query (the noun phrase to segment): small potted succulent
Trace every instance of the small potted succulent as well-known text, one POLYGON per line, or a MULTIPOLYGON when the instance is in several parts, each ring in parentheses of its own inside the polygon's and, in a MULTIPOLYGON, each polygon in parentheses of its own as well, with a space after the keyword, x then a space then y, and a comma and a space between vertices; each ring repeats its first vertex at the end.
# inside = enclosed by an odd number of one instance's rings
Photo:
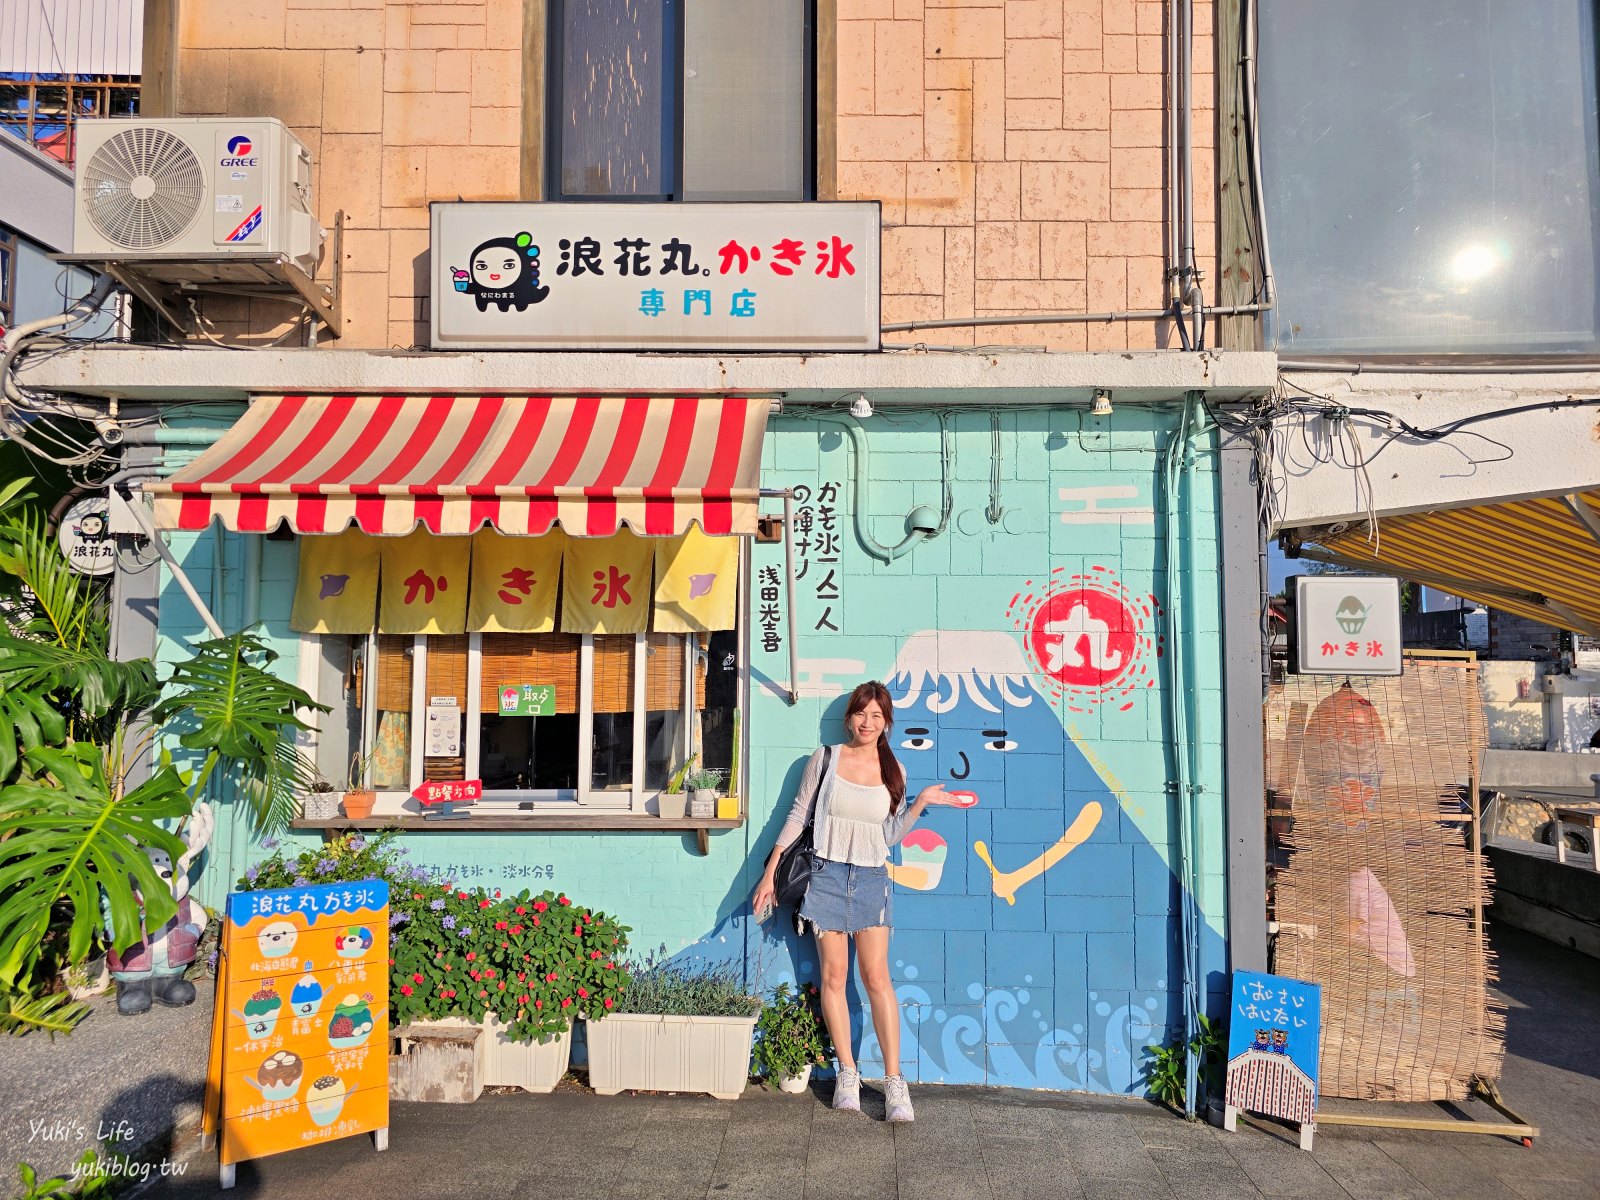
POLYGON ((347 787, 343 796, 343 807, 346 818, 359 820, 370 817, 376 801, 376 791, 370 788, 368 782, 373 756, 364 757, 358 752, 352 755, 347 787))
POLYGON ((792 993, 788 983, 778 985, 756 1022, 753 1061, 757 1073, 775 1081, 782 1091, 796 1093, 806 1091, 813 1066, 826 1066, 832 1057, 832 1045, 820 1012, 818 986, 807 983, 792 993))
POLYGON ((691 797, 689 815, 696 818, 711 818, 715 816, 718 791, 721 781, 722 773, 717 770, 698 767, 686 775, 685 786, 691 797))
POLYGON ((306 820, 332 820, 338 816, 343 791, 319 772, 312 776, 302 802, 302 814, 306 820))

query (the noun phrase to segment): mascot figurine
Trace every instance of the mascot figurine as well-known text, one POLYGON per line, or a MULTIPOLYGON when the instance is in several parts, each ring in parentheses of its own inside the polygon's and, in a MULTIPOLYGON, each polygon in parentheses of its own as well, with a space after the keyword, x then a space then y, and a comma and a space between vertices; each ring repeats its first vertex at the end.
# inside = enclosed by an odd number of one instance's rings
POLYGON ((187 849, 175 865, 164 850, 146 850, 159 876, 169 882, 178 907, 175 917, 157 930, 145 930, 143 938, 128 948, 109 950, 108 963, 117 991, 117 1011, 124 1016, 146 1013, 155 1001, 167 1007, 183 1007, 195 1002, 196 988, 183 976, 196 957, 198 943, 208 921, 203 907, 189 898, 188 869, 214 835, 214 817, 210 805, 201 801, 194 810, 182 836, 187 849))

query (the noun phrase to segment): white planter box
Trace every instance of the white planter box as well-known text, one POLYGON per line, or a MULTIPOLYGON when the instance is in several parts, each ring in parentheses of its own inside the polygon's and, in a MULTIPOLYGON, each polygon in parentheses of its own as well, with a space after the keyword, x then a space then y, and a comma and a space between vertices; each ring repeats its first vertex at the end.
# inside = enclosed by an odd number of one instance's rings
POLYGON ((705 1092, 719 1099, 737 1099, 743 1092, 749 1076, 752 1039, 756 1017, 614 1014, 586 1023, 591 1087, 600 1095, 612 1095, 626 1089, 678 1092, 705 1092))
POLYGON ((543 1042, 512 1042, 498 1018, 491 1014, 486 1017, 483 1041, 486 1045, 485 1082, 487 1086, 519 1087, 534 1093, 551 1093, 566 1072, 569 1064, 572 1036, 570 1026, 559 1035, 547 1036, 543 1042))

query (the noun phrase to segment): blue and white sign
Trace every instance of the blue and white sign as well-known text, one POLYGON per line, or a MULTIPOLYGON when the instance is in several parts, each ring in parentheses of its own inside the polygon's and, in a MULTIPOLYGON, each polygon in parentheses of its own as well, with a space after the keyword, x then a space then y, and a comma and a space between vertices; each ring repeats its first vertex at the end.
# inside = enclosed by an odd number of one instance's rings
POLYGON ((1229 1038, 1225 1104, 1230 1111, 1240 1109, 1295 1121, 1308 1126, 1314 1122, 1317 1091, 1321 1001, 1319 985, 1283 977, 1241 970, 1234 972, 1229 1019, 1229 1038))

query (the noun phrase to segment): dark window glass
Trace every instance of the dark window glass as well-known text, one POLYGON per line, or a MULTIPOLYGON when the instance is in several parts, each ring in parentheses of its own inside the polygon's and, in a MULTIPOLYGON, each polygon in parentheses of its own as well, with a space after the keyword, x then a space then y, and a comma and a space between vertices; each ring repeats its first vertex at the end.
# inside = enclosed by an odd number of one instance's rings
POLYGON ((1269 323, 1270 345, 1281 353, 1592 352, 1600 345, 1596 292, 1600 174, 1593 0, 1491 0, 1467 6, 1455 0, 1342 0, 1263 0, 1260 9, 1260 106, 1264 186, 1279 304, 1269 323))

